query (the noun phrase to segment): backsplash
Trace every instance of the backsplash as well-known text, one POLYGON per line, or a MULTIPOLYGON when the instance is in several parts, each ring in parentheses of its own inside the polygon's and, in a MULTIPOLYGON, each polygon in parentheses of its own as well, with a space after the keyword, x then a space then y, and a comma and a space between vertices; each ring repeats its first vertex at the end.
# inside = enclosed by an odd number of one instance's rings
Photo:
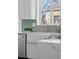
MULTIPOLYGON (((35 26, 37 27, 33 27, 33 31, 36 32, 45 32, 46 28, 46 26, 35 26)), ((56 27, 57 26, 49 26, 51 25, 47 26, 47 32, 57 32, 56 27)))
MULTIPOLYGON (((40 26, 42 25, 38 26, 36 24, 36 20, 28 19, 26 20, 22 20, 22 32, 26 32, 25 31, 24 29, 26 28, 30 28, 34 31, 32 32, 45 32, 46 26, 40 26)), ((56 28, 58 27, 56 26, 48 25, 47 28, 47 32, 57 32, 56 28)))
POLYGON ((36 25, 36 21, 32 19, 33 20, 29 19, 25 20, 27 19, 24 20, 23 18, 22 23, 22 32, 24 32, 24 29, 27 28, 32 28, 32 24, 35 23, 36 25))

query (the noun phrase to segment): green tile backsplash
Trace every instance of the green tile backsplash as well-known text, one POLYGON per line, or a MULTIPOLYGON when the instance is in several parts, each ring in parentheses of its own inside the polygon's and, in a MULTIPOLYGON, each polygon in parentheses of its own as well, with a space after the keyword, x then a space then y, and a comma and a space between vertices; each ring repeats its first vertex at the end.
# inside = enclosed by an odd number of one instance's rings
POLYGON ((37 23, 35 22, 37 21, 28 19, 26 20, 22 20, 22 32, 24 32, 24 29, 27 28, 32 28, 32 23, 37 23))
MULTIPOLYGON (((37 24, 34 28, 32 25, 32 23, 36 23, 36 20, 26 19, 28 20, 22 20, 22 32, 24 32, 24 28, 32 28, 33 32, 45 32, 45 26, 37 26, 37 24)), ((47 28, 48 28, 47 32, 57 32, 56 28, 57 26, 48 25, 47 28)))

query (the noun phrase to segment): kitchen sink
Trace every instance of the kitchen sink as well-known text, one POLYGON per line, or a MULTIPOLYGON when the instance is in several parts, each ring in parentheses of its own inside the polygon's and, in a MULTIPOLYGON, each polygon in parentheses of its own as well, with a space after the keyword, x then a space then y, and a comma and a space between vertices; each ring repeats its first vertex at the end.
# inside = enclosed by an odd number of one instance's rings
POLYGON ((61 42, 61 40, 57 39, 42 39, 44 40, 40 40, 37 42, 49 43, 55 43, 60 44, 61 42))

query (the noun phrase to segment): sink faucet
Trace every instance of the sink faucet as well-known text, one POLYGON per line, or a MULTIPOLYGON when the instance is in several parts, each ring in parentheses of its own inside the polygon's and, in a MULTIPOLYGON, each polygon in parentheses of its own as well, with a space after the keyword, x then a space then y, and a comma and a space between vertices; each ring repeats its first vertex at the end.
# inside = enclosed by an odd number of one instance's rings
POLYGON ((54 36, 52 35, 48 36, 43 39, 50 39, 54 36))
POLYGON ((42 20, 41 25, 44 24, 45 26, 45 30, 46 34, 48 29, 47 28, 47 23, 45 19, 45 15, 46 14, 42 15, 42 19, 40 20, 42 20))

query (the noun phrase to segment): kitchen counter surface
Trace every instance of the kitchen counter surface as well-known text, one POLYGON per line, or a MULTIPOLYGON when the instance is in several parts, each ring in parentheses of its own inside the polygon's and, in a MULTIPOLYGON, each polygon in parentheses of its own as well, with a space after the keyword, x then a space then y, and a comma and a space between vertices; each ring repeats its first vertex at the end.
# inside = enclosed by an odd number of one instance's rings
POLYGON ((43 40, 31 41, 26 42, 29 43, 36 44, 39 43, 51 43, 60 44, 61 42, 61 40, 59 39, 51 39, 53 40, 49 39, 51 40, 43 40))
POLYGON ((18 34, 33 34, 44 35, 61 35, 61 33, 57 33, 47 32, 48 33, 44 32, 21 32, 18 34))
MULTIPOLYGON (((53 43, 60 44, 61 43, 61 39, 52 39, 54 38, 48 39, 40 39, 36 40, 31 38, 26 41, 29 43, 35 43, 33 44, 38 43, 53 43)), ((59 33, 51 33, 39 32, 22 32, 18 34, 23 34, 27 35, 25 34, 29 35, 30 33, 30 37, 34 35, 34 36, 38 38, 36 35, 39 35, 41 38, 44 34, 44 38, 45 37, 52 35, 62 35, 59 33)), ((29 36, 28 35, 28 37, 29 37, 29 36)))
POLYGON ((59 39, 51 39, 47 40, 41 40, 38 42, 42 42, 45 43, 43 42, 48 43, 55 43, 60 44, 61 42, 61 40, 59 39))

